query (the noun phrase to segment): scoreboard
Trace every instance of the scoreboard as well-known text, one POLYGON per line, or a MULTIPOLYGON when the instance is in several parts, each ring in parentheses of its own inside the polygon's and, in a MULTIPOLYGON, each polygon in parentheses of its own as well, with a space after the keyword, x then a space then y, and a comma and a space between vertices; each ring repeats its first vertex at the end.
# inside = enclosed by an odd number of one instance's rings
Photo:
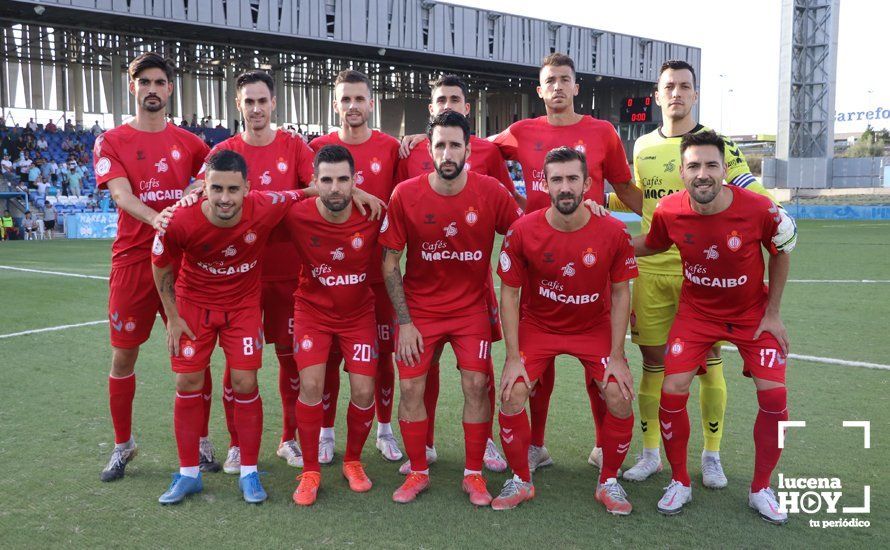
POLYGON ((621 109, 620 122, 625 123, 646 123, 652 121, 652 96, 644 97, 628 97, 624 98, 621 109))

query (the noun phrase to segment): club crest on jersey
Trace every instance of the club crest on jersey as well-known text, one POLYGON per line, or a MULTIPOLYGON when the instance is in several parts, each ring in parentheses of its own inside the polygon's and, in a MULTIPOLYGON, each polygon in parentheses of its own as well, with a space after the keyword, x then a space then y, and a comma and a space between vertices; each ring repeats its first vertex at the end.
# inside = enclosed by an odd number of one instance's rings
POLYGON ((586 148, 585 144, 583 140, 579 140, 573 147, 577 152, 584 154, 586 153, 586 148))
POLYGON ((511 267, 511 261, 508 254, 504 251, 501 251, 499 258, 499 263, 502 271, 505 272, 509 271, 511 267))
POLYGON ((452 237, 458 235, 458 230, 456 226, 456 222, 452 221, 449 225, 443 228, 444 233, 446 237, 452 237))
POLYGON ((181 157, 181 153, 176 145, 174 145, 171 149, 170 155, 174 161, 179 161, 181 157))
POLYGON ((101 157, 97 162, 95 168, 95 172, 100 176, 104 176, 109 172, 111 167, 111 160, 105 157, 101 157))
POLYGON ((182 348, 182 355, 186 358, 192 358, 195 354, 195 350, 194 343, 187 339, 182 348))
POLYGON ((284 158, 280 157, 277 162, 276 166, 279 172, 283 174, 287 172, 288 168, 288 165, 284 158))
POLYGON ((154 238, 152 249, 152 253, 157 256, 163 255, 164 251, 163 241, 162 243, 160 236, 156 234, 154 238))
POLYGON ((243 239, 245 243, 249 245, 254 243, 255 241, 256 243, 257 235, 252 229, 247 231, 244 235, 243 239))
POLYGON ((356 185, 362 185, 364 182, 364 177, 362 173, 362 171, 357 171, 354 176, 354 181, 356 185))
POLYGON ((272 181, 269 170, 267 170, 261 175, 260 180, 260 184, 266 186, 266 185, 270 185, 272 181))
POLYGON ((236 255, 237 255, 237 249, 233 246, 235 245, 231 245, 224 249, 223 252, 224 257, 232 257, 236 255))
POLYGON ((163 173, 168 171, 168 165, 166 161, 166 157, 162 157, 155 165, 157 170, 157 173, 163 173))
POLYGON ((589 246, 582 254, 582 263, 587 267, 592 267, 596 263, 597 257, 596 253, 592 250, 589 246))
POLYGON ((574 262, 570 262, 560 269, 563 275, 564 276, 569 277, 573 277, 576 273, 574 266, 574 262))
POLYGON ((354 250, 359 251, 363 246, 364 242, 363 235, 357 232, 351 236, 350 244, 354 250))
POLYGON ((715 244, 703 250, 706 260, 715 260, 719 258, 719 254, 717 250, 717 245, 715 244))
POLYGON ((726 243, 729 249, 734 252, 738 251, 742 245, 742 239, 738 232, 734 230, 727 237, 726 243))
POLYGON ((380 173, 382 169, 382 165, 378 158, 375 157, 371 159, 370 168, 371 170, 375 175, 380 173))
POLYGON ((338 247, 330 252, 332 261, 340 261, 345 259, 345 255, 342 247, 338 247))
POLYGON ((479 217, 479 212, 473 207, 471 205, 465 213, 465 220, 468 225, 472 226, 478 221, 479 217))
POLYGON ((124 329, 128 332, 133 332, 136 328, 136 322, 134 317, 128 317, 124 325, 124 329))
POLYGON ((683 342, 677 337, 670 346, 670 353, 675 356, 678 356, 683 353, 684 347, 683 342))
POLYGON ((313 348, 313 342, 312 338, 305 334, 300 341, 300 349, 307 352, 313 348))

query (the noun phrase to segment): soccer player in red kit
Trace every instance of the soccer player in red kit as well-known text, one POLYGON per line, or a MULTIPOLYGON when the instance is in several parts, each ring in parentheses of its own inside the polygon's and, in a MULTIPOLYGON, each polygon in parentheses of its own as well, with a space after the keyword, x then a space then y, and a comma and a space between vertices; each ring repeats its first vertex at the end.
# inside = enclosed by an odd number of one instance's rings
MULTIPOLYGON (((526 186, 527 200, 526 213, 550 207, 550 198, 545 189, 544 160, 547 152, 556 147, 567 146, 585 154, 591 184, 584 197, 598 202, 602 200, 605 179, 617 188, 631 184, 631 176, 622 142, 611 123, 575 112, 573 100, 580 90, 575 78, 574 61, 566 54, 554 53, 544 58, 539 75, 538 95, 544 102, 547 115, 536 118, 517 121, 501 133, 489 139, 499 146, 504 157, 521 163, 526 186)), ((532 437, 530 449, 531 470, 552 464, 552 459, 543 443, 550 397, 553 389, 555 371, 553 366, 546 369, 530 398, 532 437)), ((600 427, 606 407, 591 385, 589 396, 596 426, 600 427)), ((599 438, 589 461, 596 466, 601 466, 602 458, 599 438)))
POLYGON ((198 441, 202 416, 201 391, 205 371, 217 339, 224 350, 233 388, 234 417, 241 453, 239 486, 246 502, 259 503, 267 496, 260 482, 257 466, 263 423, 262 401, 258 392, 256 374, 262 363, 263 330, 260 303, 260 256, 269 236, 292 204, 304 198, 301 192, 289 191, 282 193, 248 193, 247 167, 243 156, 229 150, 221 150, 206 159, 204 190, 206 199, 193 206, 179 209, 167 226, 165 233, 156 237, 152 249, 154 279, 167 316, 168 345, 173 370, 176 374, 176 396, 174 408, 174 424, 181 469, 159 501, 163 504, 174 504, 203 489, 198 467, 198 441), (182 256, 180 272, 174 286, 175 257, 182 256))
MULTIPOLYGON (((207 154, 207 147, 196 135, 165 122, 165 107, 173 91, 174 65, 155 53, 143 53, 129 64, 129 91, 136 97, 136 115, 134 119, 99 136, 94 144, 94 167, 98 186, 109 190, 119 210, 117 235, 112 247, 112 264, 110 276, 109 322, 112 351, 112 364, 109 380, 110 411, 115 434, 115 445, 110 460, 100 476, 101 481, 112 481, 124 477, 126 464, 136 456, 137 449, 132 433, 132 406, 136 385, 134 370, 140 347, 149 337, 157 314, 162 311, 161 301, 151 279, 150 249, 154 231, 151 225, 159 212, 179 200, 207 154)), ((202 440, 202 465, 212 470, 220 468, 212 456, 212 447, 206 439, 202 440)), ((209 378, 206 393, 210 393, 209 378)))
MULTIPOLYGON (((234 150, 245 158, 248 168, 248 180, 255 191, 286 191, 305 187, 311 182, 313 152, 301 137, 271 127, 271 117, 277 105, 273 78, 265 71, 253 70, 239 75, 235 82, 237 107, 245 123, 245 131, 218 144, 211 153, 221 150, 234 150)), ((273 343, 279 366, 279 392, 282 404, 282 435, 276 454, 293 466, 302 467, 302 454, 296 442, 295 406, 299 387, 299 379, 292 349, 293 297, 299 278, 299 261, 294 246, 283 226, 273 231, 261 257, 263 326, 266 343, 273 343)), ((240 472, 238 436, 234 428, 234 404, 228 368, 224 380, 224 404, 231 441, 223 468, 226 473, 235 474, 240 472)))
POLYGON ((616 477, 629 447, 633 430, 633 381, 623 352, 630 311, 629 280, 638 275, 630 236, 622 222, 610 217, 596 217, 587 209, 580 206, 591 183, 583 153, 565 146, 551 150, 544 159, 545 187, 550 197, 552 207, 528 214, 514 224, 503 241, 498 272, 502 280, 502 313, 507 353, 501 384, 503 395, 499 417, 501 442, 515 476, 505 483, 502 493, 491 503, 494 509, 510 509, 535 496, 528 461, 528 449, 531 433, 525 406, 532 387, 556 356, 565 353, 576 357, 584 367, 586 384, 602 394, 607 406, 601 429, 603 463, 595 496, 611 514, 626 515, 633 509, 616 477), (530 295, 522 300, 523 313, 520 318, 520 290, 530 295))
POLYGON ((686 409, 690 384, 703 363, 709 349, 718 341, 727 340, 737 347, 744 363, 743 373, 754 380, 759 408, 754 425, 755 464, 748 502, 764 520, 781 525, 787 521, 787 514, 780 510, 769 481, 782 452, 778 445, 779 422, 788 418, 785 378, 789 341, 779 310, 790 265, 791 242, 780 253, 772 241, 782 220, 777 208, 770 199, 738 187, 723 185, 726 173, 723 139, 712 131, 684 135, 681 144, 681 174, 686 189, 661 199, 654 213, 648 235, 634 238, 637 256, 661 253, 676 244, 681 256, 684 278, 678 310, 669 334, 659 414, 663 443, 673 477, 657 507, 665 515, 678 514, 691 499, 691 482, 687 467, 687 446, 691 427, 686 409), (769 254, 769 286, 764 283, 763 247, 769 254))
POLYGON ((466 451, 463 490, 469 494, 471 503, 486 506, 492 501, 481 472, 486 444, 491 428, 491 412, 487 389, 491 363, 491 326, 484 302, 485 286, 495 233, 504 233, 521 213, 508 191, 492 178, 464 170, 470 135, 468 122, 464 116, 454 111, 445 111, 431 120, 428 131, 435 171, 400 183, 394 193, 381 229, 380 243, 384 246, 383 274, 399 323, 396 340, 400 385, 399 422, 411 469, 404 483, 392 496, 396 502, 409 502, 429 486, 429 473, 425 450, 428 418, 424 400, 426 377, 434 352, 442 342, 450 342, 457 358, 464 396, 463 422, 466 451), (400 260, 406 248, 407 258, 404 282, 401 273, 400 260))
MULTIPOLYGON (((469 144, 473 154, 467 158, 465 168, 495 178, 510 192, 521 207, 525 206, 525 198, 517 192, 498 148, 487 140, 471 135, 469 144)), ((468 117, 471 107, 466 99, 468 92, 466 84, 456 75, 444 75, 431 83, 431 101, 428 107, 431 117, 451 109, 468 117)), ((428 416, 428 428, 426 450, 428 465, 438 460, 435 445, 435 415, 439 393, 439 359, 444 348, 444 343, 435 353, 427 378, 426 389, 424 398, 428 416)), ((398 182, 432 172, 433 166, 428 137, 424 134, 410 141, 414 146, 399 163, 398 182)), ((492 343, 502 339, 498 305, 492 282, 489 277, 489 288, 487 296, 487 304, 492 324, 492 343)), ((489 437, 484 458, 485 467, 491 471, 502 472, 508 467, 491 437, 489 437)), ((494 376, 493 372, 488 386, 493 412, 496 397, 494 376)), ((405 476, 410 470, 410 462, 406 461, 398 470, 405 476)))
POLYGON ((361 462, 361 453, 374 419, 375 379, 379 358, 377 321, 375 315, 375 298, 371 282, 380 268, 380 255, 377 249, 380 221, 370 221, 351 205, 356 167, 349 151, 341 145, 328 145, 320 148, 315 158, 315 186, 320 196, 293 208, 285 220, 299 251, 303 267, 301 281, 295 296, 295 355, 299 369, 301 390, 297 403, 297 419, 300 441, 304 454, 304 469, 293 497, 296 504, 306 506, 315 503, 321 479, 318 448, 324 413, 322 398, 325 392, 326 364, 332 346, 339 346, 349 376, 351 396, 347 416, 347 441, 342 472, 354 492, 367 492, 372 487, 361 462))
MULTIPOLYGON (((354 184, 358 188, 388 203, 397 181, 396 176, 399 143, 396 139, 369 127, 368 122, 374 105, 371 82, 365 74, 354 70, 345 70, 339 73, 335 81, 333 106, 340 118, 341 125, 338 131, 316 138, 309 144, 316 152, 326 145, 340 145, 349 150, 354 161, 355 169, 354 184)), ((394 398, 394 372, 393 359, 394 317, 391 303, 379 270, 375 268, 369 275, 369 282, 374 294, 378 337, 380 346, 376 382, 377 448, 385 459, 392 461, 401 460, 402 454, 391 430, 391 418, 394 398)), ((319 460, 326 464, 332 462, 334 451, 334 421, 336 414, 340 380, 339 364, 342 359, 337 353, 328 364, 327 379, 323 396, 325 416, 319 444, 319 460)), ((375 255, 373 262, 375 266, 381 263, 380 247, 375 243, 373 247, 375 255)))

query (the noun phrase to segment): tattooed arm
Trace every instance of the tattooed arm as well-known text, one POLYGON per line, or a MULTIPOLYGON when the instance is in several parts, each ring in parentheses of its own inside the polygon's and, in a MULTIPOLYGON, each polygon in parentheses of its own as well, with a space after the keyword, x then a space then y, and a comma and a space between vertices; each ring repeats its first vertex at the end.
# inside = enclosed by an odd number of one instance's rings
POLYGON ((180 340, 183 334, 194 340, 195 336, 186 323, 179 315, 177 307, 174 286, 174 277, 173 264, 169 264, 163 267, 154 264, 152 265, 154 281, 162 302, 167 318, 167 342, 168 350, 171 356, 179 356, 180 340))
POLYGON ((400 263, 403 251, 391 249, 384 246, 382 271, 388 294, 395 310, 399 325, 396 353, 396 358, 412 366, 419 363, 423 348, 423 341, 422 336, 412 322, 404 291, 400 263))

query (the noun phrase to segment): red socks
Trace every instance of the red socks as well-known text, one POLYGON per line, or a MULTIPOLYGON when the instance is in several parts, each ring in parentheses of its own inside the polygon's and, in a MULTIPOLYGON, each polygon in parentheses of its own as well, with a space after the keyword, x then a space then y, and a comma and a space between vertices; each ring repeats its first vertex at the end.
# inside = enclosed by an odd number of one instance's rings
POLYGON ((602 436, 604 419, 607 413, 608 409, 604 396, 596 382, 592 381, 587 385, 587 392, 589 397, 593 419, 595 427, 595 446, 602 448, 604 444, 602 436))
POLYGON ((478 423, 469 423, 464 420, 463 424, 465 444, 465 469, 471 471, 482 472, 483 461, 487 440, 491 432, 491 427, 492 423, 489 421, 478 423))
POLYGON ((428 470, 425 445, 426 441, 428 419, 413 422, 400 419, 399 421, 400 429, 405 449, 411 464, 411 470, 417 472, 422 472, 428 470))
POLYGON ((539 378, 532 391, 529 397, 529 410, 531 414, 531 437, 530 444, 540 447, 544 445, 545 432, 550 400, 554 388, 555 378, 555 359, 552 359, 550 363, 539 378))
POLYGON ((787 389, 782 387, 757 392, 759 409, 754 426, 755 459, 754 475, 750 491, 755 492, 769 487, 771 475, 779 460, 782 450, 778 446, 778 421, 788 420, 787 399, 787 389))
POLYGON ((235 422, 235 408, 233 391, 231 381, 231 374, 230 369, 226 367, 223 380, 223 403, 227 429, 230 436, 230 447, 235 447, 239 446, 239 440, 235 422))
POLYGON ((691 482, 687 467, 687 449, 690 432, 690 424, 686 406, 689 394, 670 394, 662 391, 659 412, 659 418, 663 443, 667 459, 671 466, 672 472, 672 479, 678 481, 687 487, 691 486, 691 482))
POLYGON ((374 403, 365 409, 360 408, 350 400, 347 413, 347 437, 346 450, 344 456, 344 462, 357 461, 361 460, 362 451, 372 426, 375 412, 374 403))
POLYGON ((328 428, 334 426, 336 416, 338 399, 340 388, 340 364, 343 357, 338 353, 332 353, 330 355, 326 364, 324 387, 322 397, 322 406, 324 413, 322 426, 328 428))
POLYGON ((318 457, 319 437, 324 413, 321 402, 311 405, 307 405, 297 398, 296 407, 296 412, 297 424, 300 446, 303 452, 304 464, 303 472, 307 472, 311 471, 320 472, 320 467, 318 457))
POLYGON ((424 397, 424 401, 428 422, 426 438, 426 446, 433 447, 435 439, 435 420, 437 404, 440 388, 440 369, 438 361, 431 364, 427 374, 424 397))
POLYGON ((262 400, 256 387, 251 393, 233 393, 234 399, 234 419, 236 430, 239 436, 239 444, 242 466, 253 466, 257 465, 261 441, 263 424, 263 415, 262 400))
POLYGON ((382 353, 378 359, 378 368, 375 383, 375 394, 376 414, 378 422, 386 424, 391 422, 393 406, 393 397, 395 378, 393 360, 393 354, 389 353, 382 353))
POLYGON ((504 454, 510 467, 515 475, 526 482, 531 481, 528 459, 528 450, 531 433, 528 416, 524 408, 521 412, 513 415, 506 415, 503 411, 499 412, 500 437, 504 454))
POLYGON ((115 444, 123 444, 130 440, 132 433, 132 405, 135 395, 136 381, 135 372, 127 377, 119 378, 109 376, 109 403, 112 422, 115 434, 115 444))
POLYGON ((632 436, 634 421, 633 414, 623 419, 618 418, 607 411, 602 420, 602 424, 596 431, 601 441, 603 456, 603 463, 600 475, 599 482, 603 483, 610 478, 617 478, 617 473, 624 460, 629 449, 632 436))
POLYGON ((212 400, 212 391, 213 387, 212 382, 212 378, 210 366, 208 365, 204 372, 204 385, 202 391, 204 410, 204 419, 201 436, 205 438, 209 436, 209 425, 212 400))
POLYGON ((496 381, 493 364, 490 362, 488 376, 488 395, 490 403, 490 420, 486 423, 488 427, 486 438, 486 440, 490 438, 493 439, 493 426, 495 415, 495 411, 497 399, 496 394, 496 381))
POLYGON ((204 405, 201 390, 192 392, 176 392, 174 407, 174 429, 179 458, 180 467, 199 467, 199 442, 204 412, 204 405))
POLYGON ((279 364, 279 374, 278 381, 282 407, 282 431, 281 442, 296 439, 296 401, 299 394, 300 381, 297 367, 292 350, 275 351, 279 364))

